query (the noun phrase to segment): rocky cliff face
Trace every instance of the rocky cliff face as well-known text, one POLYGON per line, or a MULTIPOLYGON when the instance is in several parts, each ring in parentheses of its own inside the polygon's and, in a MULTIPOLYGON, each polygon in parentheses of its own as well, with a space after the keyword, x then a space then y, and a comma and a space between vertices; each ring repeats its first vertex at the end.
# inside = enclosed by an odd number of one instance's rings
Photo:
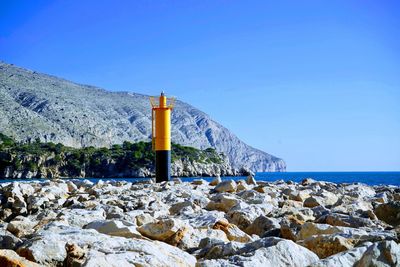
MULTIPOLYGON (((10 165, 3 168, 0 166, 0 177, 7 179, 54 178, 63 178, 70 177, 83 178, 87 177, 94 178, 111 178, 138 177, 142 178, 155 176, 154 166, 150 165, 146 165, 141 167, 131 167, 127 164, 121 168, 120 163, 110 158, 103 161, 101 167, 90 163, 84 164, 80 169, 70 165, 69 155, 61 154, 61 160, 54 160, 58 155, 52 154, 38 156, 28 155, 15 155, 10 153, 0 152, 0 164, 1 166, 1 160, 5 158, 12 162, 17 158, 21 166, 19 169, 14 165, 10 165), (38 166, 33 169, 28 166, 38 166)), ((247 170, 235 170, 223 156, 220 163, 191 161, 187 159, 180 159, 176 160, 171 164, 172 176, 179 177, 195 177, 200 176, 204 177, 220 175, 223 176, 230 176, 245 175, 247 170)))
MULTIPOLYGON (((22 144, 16 142, 0 132, 0 179, 41 178, 66 178, 70 177, 109 178, 140 177, 155 177, 155 171, 154 160, 155 154, 151 147, 151 142, 145 142, 131 143, 126 141, 121 145, 114 145, 110 148, 96 148, 92 147, 78 148, 67 147, 60 144, 35 142, 22 144)), ((178 177, 209 176, 248 176, 251 172, 243 168, 239 170, 232 167, 227 157, 211 148, 203 150, 172 143, 171 163, 172 176, 178 177)))
MULTIPOLYGON (((127 141, 135 142, 140 141, 148 141, 151 136, 151 116, 149 100, 148 96, 134 93, 120 92, 110 92, 96 87, 78 84, 55 77, 16 67, 12 65, 0 62, 0 131, 20 141, 29 141, 39 138, 44 142, 61 143, 68 146, 79 147, 93 146, 98 147, 103 146, 107 147, 127 141)), ((243 142, 228 130, 213 120, 206 114, 195 108, 178 100, 172 116, 172 141, 179 144, 191 146, 202 149, 212 147, 227 155, 232 165, 236 168, 246 167, 254 171, 285 171, 286 166, 283 160, 249 146, 243 142)))

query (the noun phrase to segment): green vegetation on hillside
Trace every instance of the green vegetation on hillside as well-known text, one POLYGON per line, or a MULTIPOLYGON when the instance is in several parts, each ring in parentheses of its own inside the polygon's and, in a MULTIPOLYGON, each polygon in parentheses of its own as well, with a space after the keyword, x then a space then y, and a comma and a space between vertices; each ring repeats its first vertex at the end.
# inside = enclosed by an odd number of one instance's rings
MULTIPOLYGON (((8 166, 11 170, 37 172, 42 168, 55 169, 63 174, 73 176, 79 176, 84 172, 94 177, 101 174, 106 175, 109 173, 122 173, 129 169, 136 170, 144 167, 150 169, 153 167, 155 154, 151 148, 151 142, 142 142, 132 143, 127 141, 122 144, 118 144, 114 145, 110 148, 97 148, 93 147, 75 148, 53 143, 43 143, 38 139, 30 143, 21 143, 15 142, 12 138, 0 133, 0 178, 8 166)), ((207 163, 215 163, 219 164, 223 162, 222 155, 211 148, 203 150, 177 144, 172 144, 172 162, 180 159, 192 162, 207 163)))

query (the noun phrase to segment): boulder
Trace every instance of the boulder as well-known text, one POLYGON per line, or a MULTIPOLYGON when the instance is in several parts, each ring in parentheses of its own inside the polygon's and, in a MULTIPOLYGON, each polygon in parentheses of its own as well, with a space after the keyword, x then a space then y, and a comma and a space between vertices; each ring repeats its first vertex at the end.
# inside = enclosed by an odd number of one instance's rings
POLYGON ((106 213, 106 219, 122 219, 124 217, 124 213, 123 209, 117 206, 108 206, 108 205, 104 207, 104 209, 106 213))
POLYGON ((317 181, 311 178, 306 178, 301 181, 301 185, 306 186, 316 183, 317 183, 317 181))
POLYGON ((226 235, 222 230, 214 229, 201 229, 189 228, 187 232, 180 241, 178 245, 178 247, 184 250, 192 249, 197 248, 200 246, 200 242, 204 239, 209 238, 209 239, 216 240, 221 243, 229 242, 229 240, 226 235))
POLYGON ((69 189, 67 184, 65 183, 60 183, 52 182, 48 185, 47 185, 40 187, 40 191, 39 192, 50 199, 53 199, 64 198, 68 197, 69 189))
POLYGON ((27 205, 23 196, 21 195, 17 195, 13 197, 15 198, 10 199, 10 198, 8 199, 12 201, 10 201, 11 207, 14 212, 14 213, 21 214, 26 214, 27 212, 27 205))
POLYGON ((244 180, 240 180, 239 182, 238 180, 237 187, 237 191, 240 192, 238 191, 249 190, 250 188, 250 187, 244 180))
POLYGON ((280 223, 280 233, 281 237, 294 241, 298 240, 298 233, 300 230, 304 222, 299 220, 295 217, 290 215, 290 216, 283 218, 281 222, 280 223))
POLYGON ((75 209, 69 210, 62 210, 57 216, 60 220, 64 220, 68 225, 82 227, 93 221, 99 220, 103 220, 106 218, 106 214, 104 210, 102 209, 89 210, 85 209, 75 209))
POLYGON ((388 202, 388 198, 386 193, 385 192, 381 192, 383 193, 376 194, 373 199, 373 201, 380 203, 386 203, 388 202))
POLYGON ((342 233, 343 231, 338 227, 333 226, 325 224, 317 224, 310 222, 305 222, 301 227, 300 231, 299 231, 297 236, 297 240, 303 240, 308 238, 314 235, 328 235, 338 233, 342 233))
POLYGON ((182 211, 189 210, 193 211, 196 207, 191 201, 187 200, 188 201, 179 202, 172 205, 171 206, 169 209, 170 214, 174 215, 177 214, 181 213, 182 211))
POLYGON ((395 266, 400 266, 400 245, 393 241, 384 241, 378 242, 373 244, 366 250, 361 258, 355 266, 359 267, 366 266, 380 266, 384 267, 395 266))
POLYGON ((304 240, 312 236, 327 235, 339 235, 351 240, 358 241, 353 244, 357 244, 368 241, 373 242, 385 240, 397 240, 396 231, 364 228, 356 228, 336 226, 332 226, 327 224, 317 224, 308 222, 299 227, 301 228, 297 235, 297 240, 304 240))
POLYGON ((196 179, 192 181, 192 184, 195 185, 203 185, 208 184, 206 183, 208 182, 203 179, 196 179))
POLYGON ((13 234, 17 237, 22 237, 30 234, 34 232, 34 227, 37 223, 30 220, 29 218, 21 216, 18 216, 7 225, 7 230, 13 234))
POLYGON ((0 210, 0 220, 7 221, 8 221, 16 215, 12 213, 14 212, 9 208, 4 208, 0 210))
POLYGON ((97 220, 99 221, 94 221, 83 227, 86 229, 93 229, 101 233, 113 236, 118 236, 130 238, 136 237, 137 238, 142 238, 141 234, 136 230, 136 226, 133 224, 126 221, 110 220, 97 220))
POLYGON ((19 245, 23 242, 18 238, 8 231, 4 229, 0 229, 0 249, 14 249, 19 245))
POLYGON ((375 191, 372 187, 362 184, 358 183, 353 183, 355 184, 351 184, 344 187, 344 191, 345 190, 347 195, 352 197, 362 199, 367 197, 371 197, 375 196, 376 192, 375 191))
POLYGON ((72 193, 76 193, 78 190, 78 186, 72 181, 67 181, 66 185, 67 183, 68 192, 72 193))
POLYGON ((261 215, 253 221, 254 222, 243 231, 250 235, 255 234, 261 237, 265 235, 274 231, 280 231, 280 227, 279 220, 275 218, 269 218, 265 216, 261 215))
POLYGON ((162 219, 155 222, 148 223, 141 226, 137 228, 138 232, 142 234, 142 235, 151 239, 156 240, 168 242, 168 241, 179 242, 179 240, 176 240, 175 237, 182 234, 181 239, 183 238, 183 232, 187 231, 188 227, 185 223, 177 219, 162 219))
POLYGON ((236 225, 242 230, 244 230, 251 225, 256 218, 262 215, 264 215, 269 214, 274 207, 272 205, 268 204, 263 205, 259 204, 255 205, 254 204, 248 205, 242 202, 243 206, 239 205, 235 206, 227 213, 227 217, 230 223, 232 223, 236 225))
POLYGON ((85 261, 86 261, 86 257, 87 251, 83 249, 77 245, 72 243, 66 243, 65 247, 67 256, 66 257, 64 261, 64 266, 71 267, 78 266, 82 266, 85 261))
POLYGON ((175 177, 171 180, 175 183, 174 184, 178 185, 176 184, 182 184, 183 183, 182 179, 178 178, 179 177, 175 177))
POLYGON ((222 193, 223 192, 235 192, 237 188, 237 186, 236 182, 232 180, 227 180, 229 181, 224 181, 219 183, 214 189, 218 192, 222 193))
POLYGON ((246 180, 247 184, 257 186, 257 184, 256 180, 253 175, 249 175, 246 180))
POLYGON ((397 226, 400 225, 400 201, 392 201, 390 202, 378 205, 374 210, 374 212, 379 219, 393 226, 397 226))
POLYGON ((339 198, 339 194, 337 192, 336 194, 326 190, 320 190, 322 191, 318 191, 317 195, 322 198, 322 202, 324 206, 330 206, 334 205, 338 202, 339 198))
POLYGON ((273 202, 271 196, 267 194, 261 193, 257 191, 253 190, 246 190, 238 193, 237 195, 247 203, 250 204, 262 204, 271 203, 273 202))
POLYGON ((184 218, 187 223, 194 228, 212 228, 213 225, 220 220, 225 220, 225 213, 223 212, 214 210, 212 211, 201 210, 200 212, 187 215, 184 218))
POLYGON ((299 243, 315 253, 322 259, 327 257, 353 248, 355 241, 350 239, 348 239, 339 235, 315 235, 307 238, 299 243))
POLYGON ((0 249, 0 266, 5 267, 38 267, 42 266, 34 262, 32 262, 18 255, 15 251, 11 250, 4 249, 0 249))
POLYGON ((222 211, 227 212, 232 208, 240 203, 241 201, 235 197, 230 195, 220 194, 216 194, 218 195, 213 196, 210 201, 205 208, 208 210, 218 210, 222 211))
POLYGON ((36 195, 32 195, 28 196, 27 201, 27 208, 31 213, 35 213, 46 208, 46 207, 50 207, 51 203, 49 199, 47 197, 34 194, 36 195))
POLYGON ((288 195, 290 200, 293 200, 303 202, 308 198, 310 197, 310 194, 312 191, 308 189, 309 190, 290 190, 290 191, 288 195))
POLYGON ((16 251, 19 255, 45 266, 62 266, 67 254, 65 247, 67 243, 73 244, 87 250, 83 266, 101 267, 116 266, 114 267, 129 266, 195 266, 197 260, 193 256, 179 249, 162 242, 145 240, 141 239, 119 237, 102 234, 92 229, 82 229, 57 223, 50 223, 43 229, 37 232, 30 240, 26 240, 22 246, 16 251))
POLYGON ((214 186, 215 186, 222 182, 221 178, 220 176, 216 176, 209 184, 209 185, 214 186))
POLYGON ((310 265, 309 267, 339 267, 356 266, 356 263, 359 261, 366 250, 371 243, 366 243, 365 245, 358 247, 339 253, 335 254, 331 256, 316 262, 310 265))
POLYGON ((331 213, 323 216, 322 216, 315 221, 318 223, 324 223, 329 224, 335 226, 351 227, 355 228, 364 227, 375 227, 375 224, 368 218, 363 218, 350 215, 343 214, 337 213, 331 213))
POLYGON ((200 260, 196 266, 249 266, 247 267, 256 266, 274 266, 278 267, 291 266, 298 267, 303 266, 307 266, 319 260, 318 256, 304 247, 298 245, 292 241, 278 238, 264 238, 242 246, 229 248, 228 245, 216 245, 221 247, 219 250, 222 254, 213 255, 219 258, 223 257, 223 259, 200 260))
POLYGON ((209 259, 213 259, 224 258, 238 254, 239 254, 239 250, 245 246, 245 244, 237 242, 230 242, 226 243, 214 240, 215 239, 208 239, 209 243, 205 246, 201 246, 204 248, 199 252, 198 258, 209 259))
POLYGON ((32 183, 24 182, 20 182, 22 183, 18 183, 19 190, 23 196, 28 196, 34 194, 35 190, 32 183))
POLYGON ((323 201, 322 197, 314 196, 310 196, 304 200, 303 206, 305 207, 312 208, 323 205, 323 201))
POLYGON ((331 207, 331 212, 339 213, 343 213, 347 214, 352 213, 356 213, 361 211, 366 212, 371 211, 373 208, 371 201, 366 201, 362 199, 359 199, 351 197, 347 195, 343 195, 338 201, 332 209, 331 207))
POLYGON ((246 243, 254 240, 251 237, 237 227, 236 225, 228 223, 225 221, 221 220, 221 221, 216 222, 213 227, 213 229, 217 229, 222 230, 230 241, 234 241, 244 243, 246 243))
POLYGON ((141 226, 148 223, 154 222, 155 220, 151 215, 147 213, 142 213, 144 214, 140 214, 136 216, 135 217, 135 221, 137 226, 141 226))

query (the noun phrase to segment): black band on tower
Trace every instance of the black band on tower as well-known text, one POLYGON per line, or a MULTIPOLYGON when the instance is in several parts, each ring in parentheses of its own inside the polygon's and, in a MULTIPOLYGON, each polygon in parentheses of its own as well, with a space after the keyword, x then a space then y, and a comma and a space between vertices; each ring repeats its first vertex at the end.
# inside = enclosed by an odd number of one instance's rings
POLYGON ((171 172, 171 151, 169 150, 156 150, 156 180, 157 184, 159 182, 168 181, 170 180, 171 172))

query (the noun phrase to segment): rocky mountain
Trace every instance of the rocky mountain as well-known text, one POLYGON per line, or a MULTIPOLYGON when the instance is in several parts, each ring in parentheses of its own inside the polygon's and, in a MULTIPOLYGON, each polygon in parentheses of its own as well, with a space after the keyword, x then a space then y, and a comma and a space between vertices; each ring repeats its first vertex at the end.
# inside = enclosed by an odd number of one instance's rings
MULTIPOLYGON (((110 92, 97 87, 74 83, 63 79, 14 66, 0 61, 0 132, 12 137, 19 141, 31 141, 38 138, 43 142, 52 142, 74 147, 101 146, 109 146, 129 141, 134 142, 151 140, 151 110, 148 96, 130 92, 110 92)), ((232 165, 236 168, 246 167, 254 171, 285 171, 286 166, 283 160, 247 145, 227 129, 213 120, 205 113, 181 101, 176 101, 172 117, 172 142, 203 149, 211 147, 227 155, 232 165)))

